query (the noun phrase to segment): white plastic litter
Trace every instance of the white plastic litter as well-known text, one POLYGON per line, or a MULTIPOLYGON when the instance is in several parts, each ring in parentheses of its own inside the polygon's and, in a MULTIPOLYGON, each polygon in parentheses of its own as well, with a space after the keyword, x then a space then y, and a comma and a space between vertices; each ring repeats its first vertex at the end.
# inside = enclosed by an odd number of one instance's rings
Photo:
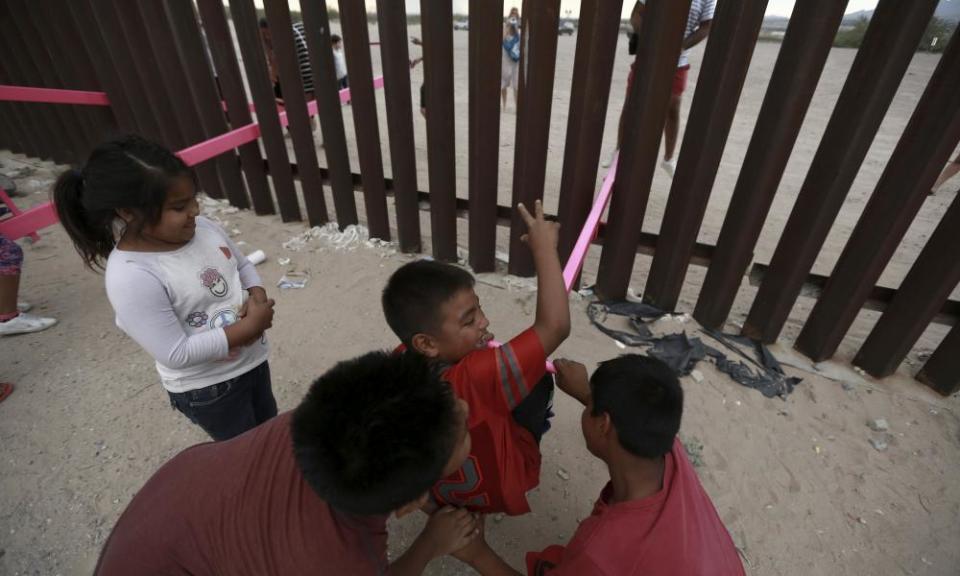
POLYGON ((246 256, 248 260, 254 265, 258 265, 262 263, 266 260, 266 254, 261 250, 256 250, 246 256))
POLYGON ((288 258, 282 257, 277 259, 278 264, 281 266, 286 266, 290 264, 292 259, 288 258))
POLYGON ((281 290, 288 289, 301 289, 305 287, 309 281, 309 277, 305 275, 291 273, 282 276, 277 285, 281 290))

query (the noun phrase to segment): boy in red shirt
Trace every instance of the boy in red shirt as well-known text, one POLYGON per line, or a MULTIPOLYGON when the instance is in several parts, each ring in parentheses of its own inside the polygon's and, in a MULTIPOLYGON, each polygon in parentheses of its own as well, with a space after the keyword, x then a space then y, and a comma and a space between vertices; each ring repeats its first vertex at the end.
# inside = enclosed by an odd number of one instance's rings
MULTIPOLYGON (((586 369, 579 363, 562 360, 555 362, 558 371, 557 386, 583 403, 582 428, 588 450, 607 464, 611 479, 603 489, 590 517, 582 521, 567 547, 552 546, 541 552, 526 555, 529 576, 622 576, 657 575, 696 576, 741 576, 745 573, 735 547, 676 436, 680 425, 684 395, 677 379, 669 367, 658 360, 640 355, 627 355, 602 363, 588 382, 586 369)), ((514 576, 521 575, 493 552, 481 537, 454 555, 473 566, 482 576, 514 576)))
POLYGON ((392 513, 401 516, 425 504, 428 489, 441 477, 460 467, 470 450, 466 404, 455 397, 427 361, 414 355, 398 356, 375 351, 335 366, 314 383, 300 406, 228 441, 200 444, 181 452, 158 470, 133 499, 119 519, 103 549, 95 573, 99 576, 313 575, 418 575, 431 559, 454 551, 477 536, 477 520, 471 513, 447 507, 432 515, 423 531, 404 554, 388 563, 386 518, 392 513))
POLYGON ((554 382, 545 369, 546 359, 570 333, 569 305, 557 252, 558 224, 545 221, 542 206, 538 200, 533 217, 522 204, 517 207, 529 229, 524 239, 532 251, 538 279, 537 309, 534 325, 498 349, 486 348, 493 336, 474 289, 474 277, 459 267, 427 260, 412 262, 398 269, 391 277, 383 293, 383 309, 389 325, 402 342, 407 354, 419 353, 443 368, 443 378, 470 407, 469 426, 473 449, 462 467, 435 485, 430 492, 435 505, 448 504, 486 513, 499 512, 515 515, 530 511, 525 494, 539 483, 540 457, 538 442, 548 425, 554 382))

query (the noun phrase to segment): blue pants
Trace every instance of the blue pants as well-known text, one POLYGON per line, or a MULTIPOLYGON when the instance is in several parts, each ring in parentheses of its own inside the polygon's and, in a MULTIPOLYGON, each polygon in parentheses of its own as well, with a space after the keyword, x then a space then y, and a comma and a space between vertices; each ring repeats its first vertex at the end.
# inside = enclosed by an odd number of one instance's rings
POLYGON ((245 432, 277 415, 277 405, 272 391, 270 374, 268 362, 264 362, 255 368, 235 378, 203 388, 181 393, 168 392, 172 406, 198 425, 216 441, 226 440, 245 432))

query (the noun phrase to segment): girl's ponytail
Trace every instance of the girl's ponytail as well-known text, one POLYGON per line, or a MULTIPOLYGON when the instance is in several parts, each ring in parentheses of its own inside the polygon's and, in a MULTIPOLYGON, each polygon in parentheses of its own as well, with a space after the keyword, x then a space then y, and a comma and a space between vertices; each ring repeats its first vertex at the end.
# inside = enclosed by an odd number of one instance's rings
POLYGON ((114 245, 112 222, 91 222, 83 205, 84 182, 82 172, 77 169, 70 169, 60 175, 55 184, 53 191, 53 200, 60 220, 85 264, 92 269, 103 268, 102 260, 108 256, 114 245))

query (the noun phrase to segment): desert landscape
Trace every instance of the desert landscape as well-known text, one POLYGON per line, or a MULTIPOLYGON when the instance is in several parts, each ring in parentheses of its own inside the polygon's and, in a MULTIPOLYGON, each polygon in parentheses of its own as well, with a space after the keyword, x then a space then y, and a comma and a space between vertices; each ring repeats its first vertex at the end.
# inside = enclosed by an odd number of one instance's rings
MULTIPOLYGON (((814 365, 790 346, 814 301, 801 297, 774 352, 790 375, 804 379, 789 397, 771 399, 738 384, 704 360, 698 367, 703 379, 683 378, 686 400, 681 436, 751 575, 832 574, 956 575, 960 566, 960 485, 960 400, 940 397, 911 378, 950 327, 932 324, 896 375, 879 381, 860 375, 847 363, 879 315, 863 311, 834 360, 814 365)), ((0 575, 89 575, 114 522, 144 481, 168 458, 207 436, 171 409, 150 357, 116 327, 101 276, 86 270, 60 227, 42 230, 40 243, 21 242, 26 256, 21 296, 60 324, 42 333, 0 339, 0 378, 18 386, 0 409, 0 575)), ((380 311, 380 292, 390 272, 417 255, 398 254, 394 245, 367 241, 363 229, 308 231, 306 225, 256 215, 207 199, 204 214, 221 222, 247 252, 264 249, 268 259, 258 268, 269 294, 277 300, 270 364, 280 411, 294 408, 314 378, 338 361, 369 350, 396 345, 380 311), (302 289, 280 289, 276 285, 285 274, 308 280, 302 289)), ((541 484, 531 495, 532 514, 488 520, 490 543, 519 569, 525 552, 565 542, 591 509, 608 472, 584 448, 579 425, 580 405, 558 393, 553 428, 544 438, 541 484)), ((814 269, 829 274, 940 57, 917 53, 814 269)), ((756 262, 768 263, 855 55, 854 49, 833 49, 754 256, 756 262)), ((715 243, 780 45, 763 41, 757 45, 699 241, 715 243)), ((497 274, 483 274, 477 289, 494 331, 502 341, 525 329, 533 319, 535 296, 530 282, 497 274)), ((546 210, 556 212, 576 35, 559 38, 545 198, 546 210)), ((896 288, 960 186, 956 179, 928 199, 880 281, 896 288)), ((590 296, 572 294, 573 332, 558 354, 593 366, 625 350, 593 327, 584 313, 590 296)), ((5 151, 0 152, 0 172, 12 177, 25 197, 14 199, 23 207, 43 202, 61 166, 5 151)), ((455 67, 457 196, 467 197, 467 68, 455 67)), ((611 154, 630 61, 624 36, 618 48, 602 156, 611 154)), ((500 204, 510 204, 516 112, 512 99, 501 117, 500 204)), ((657 232, 671 181, 658 169, 643 227, 657 232)), ((391 553, 402 551, 416 535, 424 518, 417 514, 391 525, 391 553)), ((428 190, 425 121, 414 114, 420 189, 428 190)), ((692 312, 705 269, 691 266, 677 313, 692 312)), ((675 316, 653 323, 654 332, 701 334, 695 322, 675 316)), ((755 291, 744 279, 728 329, 744 319, 755 291)), ((448 557, 430 565, 430 575, 471 574, 471 569, 448 557)), ((691 53, 691 81, 684 99, 684 125, 703 55, 702 44, 691 53)), ((391 174, 383 92, 379 92, 378 108, 385 173, 391 174)), ((637 257, 632 286, 641 294, 650 258, 637 257)), ((350 109, 343 108, 354 173, 359 171, 350 109)), ((467 62, 467 33, 454 32, 455 63, 467 62)), ((600 250, 596 246, 585 261, 585 284, 593 281, 600 250)), ((415 96, 423 77, 421 65, 412 71, 415 96)), ((459 220, 460 245, 466 250, 466 220, 459 220)), ((499 230, 498 247, 506 252, 507 230, 499 230)), ((424 234, 429 234, 428 212, 422 212, 424 234)), ((374 71, 380 70, 379 51, 374 48, 374 71)))

